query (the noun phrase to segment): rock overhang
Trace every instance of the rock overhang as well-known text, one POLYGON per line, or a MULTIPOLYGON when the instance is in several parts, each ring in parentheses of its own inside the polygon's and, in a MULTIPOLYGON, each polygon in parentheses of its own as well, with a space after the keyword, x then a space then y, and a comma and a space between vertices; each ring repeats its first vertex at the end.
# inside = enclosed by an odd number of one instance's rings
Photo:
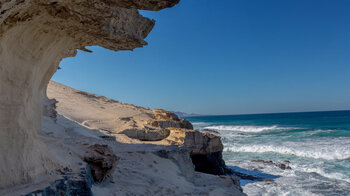
POLYGON ((143 40, 153 28, 155 21, 144 17, 138 13, 138 9, 156 11, 176 5, 180 0, 75 0, 71 1, 63 0, 4 0, 0 2, 0 35, 12 27, 25 23, 29 23, 34 20, 36 25, 43 25, 44 31, 49 32, 49 29, 62 32, 71 37, 82 47, 95 45, 116 51, 121 50, 130 50, 148 44, 143 40))
POLYGON ((38 175, 50 172, 59 166, 54 155, 50 154, 36 134, 41 131, 42 100, 46 98, 46 86, 57 69, 60 62, 63 58, 75 56, 77 49, 83 49, 87 46, 99 46, 116 51, 121 50, 130 50, 147 45, 144 39, 153 28, 155 21, 144 17, 138 13, 138 9, 151 10, 155 11, 176 5, 180 0, 54 0, 0 0, 0 129, 0 176, 0 188, 30 181, 38 175))

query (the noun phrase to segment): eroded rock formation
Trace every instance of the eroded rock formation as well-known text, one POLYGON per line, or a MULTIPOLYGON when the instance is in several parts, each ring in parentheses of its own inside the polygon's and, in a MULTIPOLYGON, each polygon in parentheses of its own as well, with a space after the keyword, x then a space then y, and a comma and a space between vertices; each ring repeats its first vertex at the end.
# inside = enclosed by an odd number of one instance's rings
POLYGON ((210 131, 202 132, 193 129, 193 127, 191 123, 185 119, 181 119, 174 113, 160 109, 150 110, 141 109, 144 113, 148 114, 148 120, 135 120, 131 117, 127 117, 120 119, 124 122, 124 126, 117 132, 123 134, 124 134, 130 138, 152 143, 156 144, 175 145, 185 147, 188 151, 192 159, 192 161, 195 166, 196 171, 217 175, 224 175, 226 166, 222 157, 223 145, 220 137, 208 132, 210 131))
POLYGON ((44 91, 50 79, 58 68, 59 63, 63 58, 75 56, 77 48, 86 51, 85 46, 98 45, 115 51, 122 50, 129 50, 146 45, 144 40, 154 25, 154 21, 141 16, 137 9, 158 10, 175 5, 180 0, 74 0, 70 1, 64 0, 0 0, 0 129, 0 187, 26 182, 39 174, 50 171, 57 167, 54 156, 50 155, 37 136, 37 132, 41 130, 42 102, 44 91))
MULTIPOLYGON (((108 179, 101 184, 95 183, 92 188, 93 192, 97 195, 127 194, 132 195, 142 195, 146 194, 157 195, 244 195, 241 191, 238 178, 227 176, 210 175, 201 172, 213 173, 222 166, 215 164, 209 165, 210 161, 214 162, 223 162, 221 157, 212 155, 221 155, 222 147, 220 137, 210 134, 201 132, 197 130, 171 127, 163 128, 150 125, 153 121, 162 120, 168 125, 181 123, 181 119, 169 112, 162 110, 153 110, 116 101, 103 96, 80 91, 58 83, 50 81, 48 88, 48 98, 58 100, 56 109, 58 113, 56 121, 47 117, 43 117, 43 133, 47 133, 47 139, 42 140, 49 143, 50 148, 60 152, 62 159, 66 160, 73 159, 67 167, 76 172, 81 166, 81 157, 90 156, 99 158, 87 149, 92 144, 107 145, 111 148, 116 156, 120 157, 117 166, 108 179), (158 141, 144 140, 144 135, 150 136, 162 129, 171 132, 167 137, 158 141), (123 132, 128 129, 132 133, 132 128, 145 129, 141 138, 136 133, 134 139, 128 136, 123 132), (194 162, 194 155, 200 155, 206 158, 204 162, 194 162), (200 171, 199 164, 206 168, 211 170, 197 172, 193 169, 200 171), (154 133, 149 133, 146 129, 152 128, 154 133), (65 149, 61 149, 63 145, 65 149)), ((34 190, 43 190, 43 188, 34 190)))
POLYGON ((212 174, 219 175, 225 174, 225 169, 226 165, 222 157, 223 145, 219 136, 209 133, 204 133, 193 129, 192 124, 185 119, 181 119, 174 113, 167 111, 157 109, 159 110, 153 110, 153 119, 149 120, 147 123, 153 126, 165 129, 170 131, 168 135, 165 140, 169 141, 169 143, 184 147, 188 150, 196 171, 212 174))

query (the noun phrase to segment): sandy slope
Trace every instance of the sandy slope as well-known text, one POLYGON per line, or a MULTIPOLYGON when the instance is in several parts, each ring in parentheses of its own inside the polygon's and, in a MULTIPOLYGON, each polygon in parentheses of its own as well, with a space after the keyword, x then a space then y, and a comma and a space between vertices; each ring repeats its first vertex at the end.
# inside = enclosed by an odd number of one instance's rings
MULTIPOLYGON (((132 122, 138 126, 152 118, 153 111, 148 109, 118 102, 107 98, 79 91, 58 83, 50 82, 48 89, 48 97, 58 99, 57 109, 58 115, 56 120, 49 117, 43 117, 43 130, 40 134, 40 138, 44 141, 50 152, 56 156, 56 162, 62 168, 66 167, 71 169, 73 173, 78 171, 87 164, 81 160, 88 146, 95 144, 107 144, 120 159, 118 165, 110 178, 105 182, 93 185, 92 190, 95 195, 172 195, 243 195, 230 177, 212 175, 196 172, 187 151, 175 146, 166 146, 167 142, 146 142, 130 138, 120 132, 132 122), (105 138, 100 136, 112 136, 117 139, 105 138), (166 153, 159 153, 165 151, 166 153)), ((46 187, 56 179, 60 177, 59 172, 39 177, 34 183, 15 187, 11 189, 0 190, 0 195, 18 195, 46 187)))
POLYGON ((129 117, 138 122, 151 119, 152 111, 147 109, 129 104, 122 103, 109 99, 105 97, 92 94, 76 90, 58 83, 51 81, 48 88, 47 93, 49 98, 54 98, 58 101, 57 108, 58 113, 76 122, 93 129, 98 129, 102 132, 115 134, 122 130, 129 123, 127 123, 121 119, 129 117))

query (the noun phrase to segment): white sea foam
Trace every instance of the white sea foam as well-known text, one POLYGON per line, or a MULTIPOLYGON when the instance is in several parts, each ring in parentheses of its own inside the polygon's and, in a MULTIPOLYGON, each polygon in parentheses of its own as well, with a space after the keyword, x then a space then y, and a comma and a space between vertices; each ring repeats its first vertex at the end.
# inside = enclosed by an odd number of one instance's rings
POLYGON ((204 122, 192 122, 192 125, 195 127, 199 127, 200 128, 205 127, 209 125, 210 125, 210 123, 204 122))
POLYGON ((326 130, 318 129, 313 131, 309 134, 311 135, 315 135, 321 133, 330 132, 334 130, 326 130))
POLYGON ((250 196, 269 196, 273 195, 280 196, 320 196, 317 194, 315 194, 309 191, 302 188, 296 187, 298 186, 293 186, 293 184, 283 184, 283 186, 275 186, 277 185, 273 183, 271 184, 267 184, 263 182, 261 182, 257 183, 249 184, 243 187, 243 192, 250 196))
POLYGON ((273 152, 283 154, 287 154, 310 158, 332 160, 341 160, 350 158, 350 140, 346 138, 342 139, 338 138, 337 139, 319 140, 314 140, 299 142, 286 142, 282 143, 258 144, 247 145, 231 146, 226 147, 223 151, 240 152, 251 152, 258 153, 273 152))
POLYGON ((327 178, 333 179, 346 181, 346 182, 350 183, 350 177, 342 173, 336 172, 326 172, 323 167, 322 168, 320 164, 313 164, 313 163, 306 165, 305 164, 291 163, 290 166, 295 169, 294 170, 302 172, 311 173, 316 173, 327 178))
MULTIPOLYGON (((280 168, 276 167, 273 165, 264 165, 263 163, 259 163, 250 161, 238 161, 230 160, 232 161, 227 161, 227 165, 234 165, 238 167, 249 169, 244 172, 243 173, 255 176, 256 172, 254 169, 258 167, 262 167, 264 172, 268 174, 287 177, 294 177, 301 176, 300 171, 305 174, 302 178, 306 179, 309 178, 308 174, 312 173, 316 173, 322 176, 330 179, 341 180, 350 183, 350 176, 344 173, 340 173, 335 171, 325 171, 324 162, 320 160, 311 162, 292 162, 288 165, 293 169, 289 170, 285 170, 281 171, 280 168), (299 173, 296 174, 296 172, 300 172, 299 173)), ((269 178, 262 175, 257 175, 258 177, 263 178, 269 178)))
POLYGON ((327 192, 327 184, 337 182, 336 186, 339 192, 348 193, 350 180, 348 175, 337 172, 324 171, 324 161, 318 160, 318 161, 299 163, 294 163, 288 164, 293 168, 290 170, 282 170, 279 168, 272 165, 262 165, 259 163, 248 161, 237 161, 233 160, 226 163, 229 165, 235 165, 241 168, 245 168, 247 170, 236 170, 239 172, 255 176, 272 180, 275 183, 258 182, 254 182, 247 180, 243 180, 242 183, 244 192, 250 196, 255 195, 300 195, 304 196, 315 195, 319 195, 311 192, 315 191, 318 192, 321 186, 327 192), (275 175, 278 178, 270 178, 265 174, 275 175), (258 167, 260 171, 254 170, 258 167), (319 177, 313 173, 320 175, 319 177), (322 180, 322 176, 326 178, 322 180))
POLYGON ((271 130, 282 129, 287 129, 283 127, 273 126, 238 126, 230 125, 228 126, 224 125, 220 125, 218 126, 208 126, 204 128, 208 129, 212 129, 220 131, 232 131, 253 133, 265 131, 271 130))

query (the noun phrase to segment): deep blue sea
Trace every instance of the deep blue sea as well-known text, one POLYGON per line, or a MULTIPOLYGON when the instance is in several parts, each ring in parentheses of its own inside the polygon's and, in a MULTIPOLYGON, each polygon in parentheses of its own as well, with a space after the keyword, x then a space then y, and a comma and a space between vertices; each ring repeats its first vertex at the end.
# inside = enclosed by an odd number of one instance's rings
POLYGON ((245 179, 241 180, 244 192, 250 196, 261 195, 303 195, 307 196, 316 195, 323 195, 327 196, 336 195, 350 195, 350 111, 332 111, 328 112, 313 112, 269 114, 239 115, 186 117, 193 124, 196 129, 211 129, 217 131, 217 135, 221 136, 224 146, 224 150, 223 155, 227 165, 237 172, 257 177, 264 180, 253 180, 245 179), (292 168, 290 169, 282 169, 277 166, 280 162, 292 168), (272 161, 274 164, 265 163, 256 160, 272 161))

